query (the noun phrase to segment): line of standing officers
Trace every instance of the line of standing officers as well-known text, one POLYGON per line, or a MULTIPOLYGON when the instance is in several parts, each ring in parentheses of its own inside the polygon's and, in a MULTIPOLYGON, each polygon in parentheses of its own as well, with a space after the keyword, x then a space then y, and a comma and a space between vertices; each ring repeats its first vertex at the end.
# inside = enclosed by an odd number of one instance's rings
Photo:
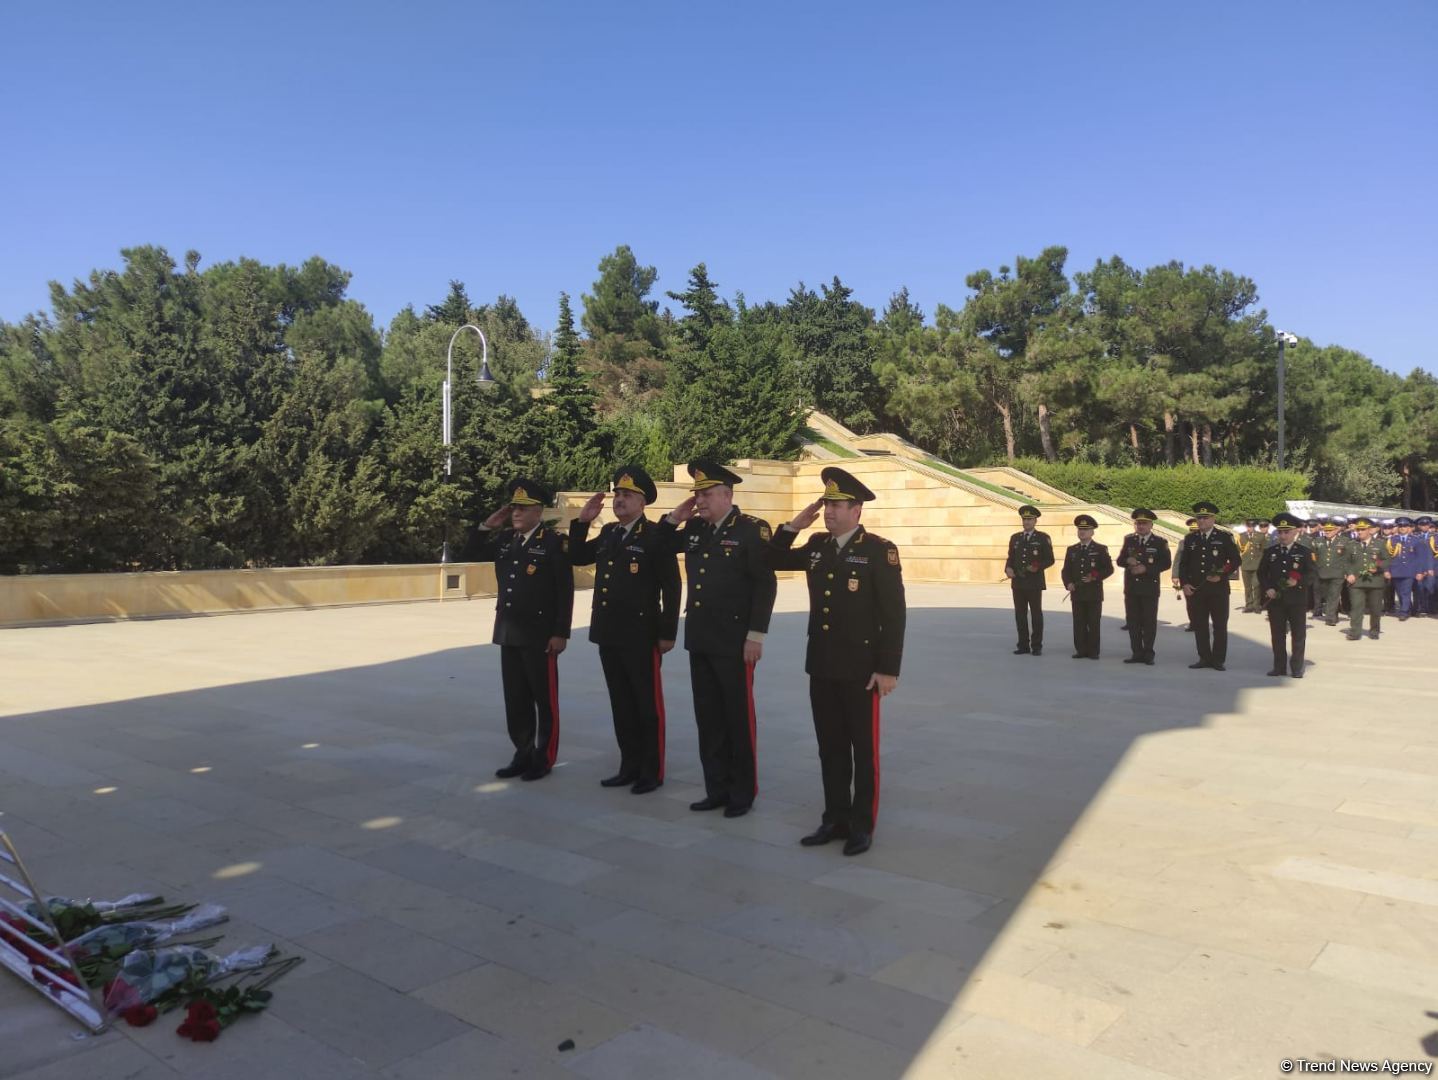
POLYGON ((515 753, 495 775, 535 782, 547 776, 556 762, 560 728, 557 661, 571 633, 575 566, 596 566, 590 638, 598 647, 619 751, 618 771, 600 784, 646 795, 664 784, 665 715, 660 665, 677 640, 680 599, 684 593, 685 635, 705 794, 689 808, 697 812, 720 810, 731 819, 748 813, 759 790, 754 679, 776 598, 776 570, 804 570, 810 599, 806 664, 825 801, 820 824, 800 842, 812 847, 843 839, 845 855, 858 855, 871 846, 879 806, 880 701, 897 687, 907 620, 899 549, 860 524, 863 507, 875 494, 837 466, 822 470, 823 494, 777 531, 734 505, 734 488, 742 479, 715 461, 690 462, 691 496, 658 522, 644 516, 657 493, 653 480, 638 465, 616 469, 611 486, 615 520, 589 536, 608 493, 594 494, 564 533, 540 521, 554 494, 530 478, 515 478, 508 486, 509 502, 480 525, 475 561, 494 561, 498 586, 493 640, 499 647, 507 726, 515 753), (796 549, 795 539, 822 515, 824 527, 796 549), (683 555, 688 589, 681 589, 678 556, 683 555))

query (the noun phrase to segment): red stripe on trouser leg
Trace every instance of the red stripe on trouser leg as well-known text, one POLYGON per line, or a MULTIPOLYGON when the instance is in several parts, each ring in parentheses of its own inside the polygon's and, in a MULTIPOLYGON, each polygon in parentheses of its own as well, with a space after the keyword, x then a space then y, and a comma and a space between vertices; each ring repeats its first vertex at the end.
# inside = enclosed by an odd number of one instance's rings
POLYGON ((872 830, 876 822, 879 802, 880 784, 879 746, 880 740, 880 694, 875 689, 872 693, 872 720, 871 724, 872 738, 873 784, 873 800, 870 826, 872 830))
POLYGON ((757 775, 757 736, 756 713, 753 692, 754 664, 750 663, 745 665, 746 673, 746 697, 754 781, 754 797, 758 794, 757 775))
POLYGON ((654 651, 654 695, 658 724, 657 737, 658 771, 656 779, 662 782, 664 778, 665 762, 666 719, 661 672, 662 655, 656 647, 654 651))
POLYGON ((557 655, 550 653, 548 661, 549 705, 550 703, 552 721, 549 741, 545 752, 547 768, 553 768, 557 757, 560 729, 560 719, 557 680, 557 655))

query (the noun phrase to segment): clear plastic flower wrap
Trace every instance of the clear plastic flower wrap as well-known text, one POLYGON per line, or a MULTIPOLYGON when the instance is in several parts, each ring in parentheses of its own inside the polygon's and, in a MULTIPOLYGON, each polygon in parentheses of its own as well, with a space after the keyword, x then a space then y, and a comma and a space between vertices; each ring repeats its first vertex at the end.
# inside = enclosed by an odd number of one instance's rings
POLYGON ((173 945, 155 949, 138 949, 128 954, 121 962, 119 971, 106 990, 105 1005, 108 1012, 117 1014, 147 1003, 172 1004, 184 995, 192 994, 207 984, 226 975, 262 966, 275 954, 273 945, 255 946, 239 950, 222 957, 192 946, 173 945))
POLYGON ((137 921, 103 924, 68 943, 68 950, 83 974, 92 985, 107 981, 115 974, 120 961, 135 950, 149 948, 224 922, 228 919, 226 908, 211 904, 199 907, 179 919, 168 921, 137 921))

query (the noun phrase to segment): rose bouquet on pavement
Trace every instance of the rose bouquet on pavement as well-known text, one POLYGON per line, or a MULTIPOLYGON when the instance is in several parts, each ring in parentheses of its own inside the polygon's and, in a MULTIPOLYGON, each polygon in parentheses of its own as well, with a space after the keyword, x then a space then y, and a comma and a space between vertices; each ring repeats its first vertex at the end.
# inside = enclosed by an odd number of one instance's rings
MULTIPOLYGON (((147 949, 225 922, 228 918, 227 910, 217 905, 203 905, 178 920, 166 922, 144 921, 104 924, 70 942, 67 948, 81 974, 92 985, 104 984, 116 976, 125 957, 138 949, 147 949)), ((216 938, 205 942, 189 942, 194 947, 207 948, 220 940, 216 938)))
POLYGON ((180 918, 195 908, 194 904, 166 904, 162 895, 136 893, 116 901, 78 900, 57 896, 46 897, 44 909, 33 900, 25 905, 26 910, 33 918, 44 919, 47 911, 64 941, 71 941, 103 924, 126 922, 141 919, 156 921, 180 918))

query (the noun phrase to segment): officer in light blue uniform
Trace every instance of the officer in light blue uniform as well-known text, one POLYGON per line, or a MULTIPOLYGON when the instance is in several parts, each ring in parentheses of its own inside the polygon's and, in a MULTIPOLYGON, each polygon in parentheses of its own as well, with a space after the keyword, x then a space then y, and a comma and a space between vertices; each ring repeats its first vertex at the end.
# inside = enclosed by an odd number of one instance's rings
POLYGON ((1395 519, 1395 533, 1385 540, 1390 560, 1388 574, 1394 591, 1395 607, 1399 622, 1408 620, 1414 612, 1414 593, 1415 579, 1426 563, 1418 539, 1414 536, 1412 518, 1401 516, 1395 519))

